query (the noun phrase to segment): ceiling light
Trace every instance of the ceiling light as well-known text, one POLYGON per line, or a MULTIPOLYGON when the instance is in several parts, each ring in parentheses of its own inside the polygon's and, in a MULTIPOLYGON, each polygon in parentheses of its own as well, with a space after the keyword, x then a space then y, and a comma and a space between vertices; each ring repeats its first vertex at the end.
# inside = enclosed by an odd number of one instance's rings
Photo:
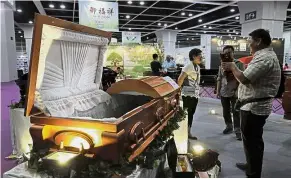
POLYGON ((50 9, 51 8, 54 8, 54 5, 53 4, 49 4, 50 9))
POLYGON ((180 41, 177 42, 180 43, 180 41))
POLYGON ((228 34, 228 36, 231 36, 231 34, 228 34))
POLYGON ((158 26, 161 26, 161 23, 158 23, 158 26))
POLYGON ((194 40, 194 38, 190 39, 193 40, 194 40))
POLYGON ((234 18, 237 19, 237 20, 241 18, 238 16, 234 18))
POLYGON ((19 36, 22 38, 24 36, 19 36))
POLYGON ((189 38, 186 39, 189 40, 189 38))
POLYGON ((28 23, 32 24, 34 22, 30 21, 28 23))
POLYGON ((229 32, 229 30, 226 31, 229 32))
POLYGON ((67 7, 63 4, 61 4, 60 7, 61 9, 65 9, 67 7))
POLYGON ((233 30, 234 33, 237 31, 233 30))
POLYGON ((209 25, 209 29, 212 29, 211 25, 210 27, 209 25))
POLYGON ((230 12, 235 12, 235 9, 231 9, 230 12))
POLYGON ((184 16, 185 14, 185 12, 182 12, 181 15, 184 16))
POLYGON ((167 24, 164 24, 164 27, 167 27, 167 24))
POLYGON ((206 28, 208 26, 205 25, 202 27, 206 28))
POLYGON ((198 33, 195 34, 198 35, 198 33))
POLYGON ((132 1, 129 1, 126 3, 131 4, 132 4, 132 1))
POLYGON ((128 30, 131 30, 131 28, 128 28, 128 30))
POLYGON ((194 15, 192 14, 191 12, 189 15, 190 17, 194 15))
POLYGON ((203 32, 206 33, 206 31, 203 32))
POLYGON ((128 15, 126 15, 126 18, 129 19, 131 17, 128 15))
POLYGON ((145 4, 142 0, 140 3, 140 5, 144 5, 145 4))
POLYGON ((240 33, 236 32, 236 36, 237 35, 240 33))
POLYGON ((199 19, 198 22, 202 22, 202 19, 199 19))
POLYGON ((149 39, 149 37, 146 38, 149 39))
POLYGON ((176 30, 179 28, 175 27, 175 31, 176 30))
POLYGON ((21 9, 17 9, 17 12, 21 13, 23 11, 21 9))
POLYGON ((21 31, 18 31, 18 33, 21 33, 21 31))

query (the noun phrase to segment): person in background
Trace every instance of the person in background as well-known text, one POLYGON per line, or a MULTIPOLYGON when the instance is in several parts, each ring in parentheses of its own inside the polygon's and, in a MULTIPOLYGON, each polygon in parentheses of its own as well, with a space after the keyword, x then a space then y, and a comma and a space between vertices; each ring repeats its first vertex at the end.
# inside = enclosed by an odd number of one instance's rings
POLYGON ((202 57, 202 51, 199 49, 194 48, 196 49, 192 49, 189 53, 189 59, 191 63, 189 63, 182 68, 182 71, 178 79, 178 85, 181 86, 184 82, 185 79, 188 78, 189 83, 187 86, 183 86, 182 89, 183 108, 187 109, 188 113, 188 128, 189 138, 196 140, 197 140, 197 138, 191 135, 191 130, 193 119, 194 113, 195 113, 198 102, 199 94, 200 86, 199 88, 200 78, 200 69, 199 64, 201 63, 202 57))
POLYGON ((167 55, 166 58, 166 60, 164 61, 162 66, 164 71, 167 72, 169 68, 170 70, 171 68, 174 69, 178 68, 177 67, 174 60, 173 59, 170 55, 167 55))
POLYGON ((117 67, 117 72, 116 70, 117 74, 117 79, 124 79, 125 76, 124 73, 123 69, 121 67, 117 67))
MULTIPOLYGON (((220 66, 219 69, 217 81, 217 97, 221 99, 221 102, 223 110, 223 115, 226 126, 227 127, 223 130, 223 134, 228 134, 232 133, 234 128, 237 140, 242 140, 241 138, 240 125, 240 115, 238 110, 235 110, 235 105, 237 101, 237 89, 239 84, 238 82, 233 75, 234 74, 230 74, 232 77, 230 81, 228 81, 225 74, 221 68, 220 66), (233 119, 232 121, 231 111, 233 114, 233 119)), ((222 49, 224 54, 229 53, 231 58, 234 62, 238 69, 242 71, 244 70, 244 64, 239 61, 235 59, 234 58, 234 47, 232 46, 226 46, 222 49)))
POLYGON ((226 71, 231 71, 239 82, 240 83, 238 93, 239 102, 237 106, 240 110, 241 114, 241 129, 245 154, 247 163, 237 163, 236 165, 239 169, 247 171, 246 172, 247 177, 254 178, 260 178, 261 176, 264 148, 264 142, 262 137, 263 133, 263 128, 269 115, 272 113, 272 102, 278 91, 280 85, 281 75, 281 70, 278 58, 272 48, 270 48, 271 40, 269 32, 263 29, 257 29, 250 33, 251 39, 250 46, 253 57, 252 61, 248 65, 248 66, 243 73, 233 62, 222 62, 222 69, 226 71))
POLYGON ((158 60, 158 56, 157 54, 153 54, 153 60, 150 65, 151 65, 152 73, 154 76, 159 76, 161 75, 162 67, 159 61, 158 60))

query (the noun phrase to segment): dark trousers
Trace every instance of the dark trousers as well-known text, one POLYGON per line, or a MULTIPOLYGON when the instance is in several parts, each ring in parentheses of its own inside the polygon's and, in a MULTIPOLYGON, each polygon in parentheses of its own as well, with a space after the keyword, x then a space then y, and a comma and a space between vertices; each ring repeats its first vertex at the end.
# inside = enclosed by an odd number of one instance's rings
POLYGON ((235 110, 235 104, 237 100, 237 98, 235 97, 222 97, 221 95, 221 102, 223 109, 223 115, 225 122, 226 126, 229 127, 234 128, 236 133, 239 133, 240 131, 240 116, 239 111, 235 110), (231 113, 233 113, 233 123, 232 120, 231 113))
POLYGON ((193 120, 194 113, 195 113, 198 102, 198 98, 187 96, 182 96, 183 102, 183 108, 186 109, 187 109, 188 115, 188 125, 189 129, 191 128, 193 120))
POLYGON ((261 176, 263 158, 264 148, 264 142, 262 137, 263 135, 263 126, 265 125, 267 117, 269 116, 262 116, 256 115, 252 113, 249 111, 242 111, 242 109, 240 113, 241 115, 241 127, 243 142, 246 159, 248 167, 247 166, 247 171, 246 173, 248 177, 255 178, 260 178, 261 176))

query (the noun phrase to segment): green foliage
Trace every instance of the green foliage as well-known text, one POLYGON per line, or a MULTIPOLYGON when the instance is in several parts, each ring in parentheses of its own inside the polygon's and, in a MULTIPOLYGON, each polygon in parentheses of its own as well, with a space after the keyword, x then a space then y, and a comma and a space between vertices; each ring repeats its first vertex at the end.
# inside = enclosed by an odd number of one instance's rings
POLYGON ((115 52, 113 52, 107 57, 107 61, 110 61, 112 66, 119 66, 120 64, 123 60, 122 56, 119 54, 115 52))
POLYGON ((141 45, 137 45, 139 46, 129 46, 128 49, 128 56, 130 60, 138 65, 147 66, 149 66, 151 61, 152 61, 152 54, 155 53, 154 49, 149 46, 141 45))
POLYGON ((154 46, 156 53, 156 55, 157 53, 159 57, 159 61, 162 63, 164 59, 164 47, 162 43, 162 42, 155 44, 154 46))
POLYGON ((142 66, 136 66, 134 67, 133 67, 132 71, 135 72, 144 72, 146 69, 142 66))

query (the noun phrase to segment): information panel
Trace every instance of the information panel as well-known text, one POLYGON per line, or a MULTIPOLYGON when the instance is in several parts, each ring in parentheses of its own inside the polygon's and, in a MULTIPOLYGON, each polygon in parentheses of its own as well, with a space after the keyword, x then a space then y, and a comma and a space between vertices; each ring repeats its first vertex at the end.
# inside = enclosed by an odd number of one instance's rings
POLYGON ((116 2, 95 1, 85 1, 79 0, 79 24, 106 31, 114 32, 118 32, 119 30, 118 7, 118 3, 116 2))

